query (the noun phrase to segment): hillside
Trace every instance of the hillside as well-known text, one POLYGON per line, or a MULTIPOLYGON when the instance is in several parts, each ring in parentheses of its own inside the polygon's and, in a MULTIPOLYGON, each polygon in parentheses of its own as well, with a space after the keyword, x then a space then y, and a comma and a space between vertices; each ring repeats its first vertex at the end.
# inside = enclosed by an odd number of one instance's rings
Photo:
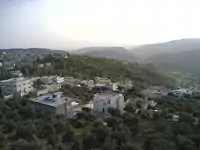
POLYGON ((163 53, 174 53, 188 51, 196 50, 200 48, 200 39, 182 39, 180 40, 176 40, 168 42, 163 43, 149 44, 136 47, 132 49, 132 51, 136 56, 144 58, 147 58, 156 54, 163 53))
POLYGON ((135 83, 139 84, 143 86, 148 86, 149 84, 158 85, 163 85, 170 86, 175 84, 176 80, 173 78, 166 75, 167 73, 160 72, 154 66, 149 64, 147 65, 143 65, 136 63, 126 63, 119 61, 100 58, 93 58, 81 56, 73 55, 72 55, 67 59, 61 59, 53 57, 46 57, 45 59, 39 60, 35 62, 35 66, 28 66, 26 68, 22 68, 22 72, 26 75, 42 76, 47 75, 54 75, 61 74, 67 76, 71 76, 82 79, 93 79, 93 78, 98 76, 111 78, 114 81, 132 80, 135 83), (49 62, 53 65, 52 66, 51 68, 44 68, 38 69, 36 66, 40 63, 46 63, 44 62, 49 62))
POLYGON ((41 59, 49 55, 60 56, 67 55, 67 52, 65 51, 59 50, 55 50, 39 48, 21 49, 19 48, 17 49, 0 49, 0 60, 3 62, 10 63, 8 62, 16 63, 18 65, 25 64, 29 64, 36 60, 37 58, 41 58, 41 59), (2 53, 5 52, 6 54, 2 53))
POLYGON ((193 51, 189 51, 181 52, 170 54, 158 54, 148 58, 147 61, 150 62, 164 65, 172 69, 180 71, 187 73, 191 73, 197 75, 199 75, 200 73, 200 54, 200 50, 197 50, 193 51))
POLYGON ((72 54, 84 55, 97 58, 102 58, 113 59, 117 60, 128 61, 132 62, 136 60, 134 54, 126 49, 127 48, 121 47, 85 47, 87 48, 82 48, 77 50, 71 53, 74 53, 72 54))

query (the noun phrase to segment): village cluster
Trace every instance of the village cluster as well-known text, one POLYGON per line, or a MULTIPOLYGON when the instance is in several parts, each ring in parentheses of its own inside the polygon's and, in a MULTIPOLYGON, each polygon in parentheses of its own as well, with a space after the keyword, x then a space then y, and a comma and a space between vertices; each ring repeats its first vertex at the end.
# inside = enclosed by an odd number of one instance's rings
MULTIPOLYGON (((117 109, 122 114, 126 105, 130 105, 130 104, 136 108, 134 113, 137 113, 141 110, 146 110, 150 107, 153 108, 147 112, 152 116, 155 112, 161 111, 154 100, 156 98, 172 94, 176 96, 181 97, 186 95, 190 96, 191 95, 198 94, 198 90, 193 88, 187 88, 189 89, 182 88, 172 89, 168 89, 163 86, 152 86, 140 92, 145 96, 143 98, 139 97, 127 97, 125 98, 123 90, 119 90, 119 87, 121 87, 125 90, 132 89, 133 87, 132 81, 126 80, 112 83, 111 79, 98 77, 88 80, 83 80, 77 79, 73 77, 53 76, 48 76, 29 78, 25 78, 19 70, 11 71, 17 77, 6 80, 0 81, 1 94, 2 100, 8 100, 14 97, 24 97, 29 95, 28 100, 28 105, 33 109, 46 109, 54 112, 57 114, 62 114, 67 116, 65 117, 74 117, 85 108, 88 108, 96 114, 107 114, 109 108, 117 109), (100 88, 105 88, 100 93, 95 93, 92 99, 88 99, 87 103, 81 103, 81 99, 75 98, 70 97, 62 92, 60 89, 66 85, 73 87, 86 87, 90 90, 97 87, 100 88), (33 84, 38 82, 37 81, 41 82, 40 88, 34 88, 33 84), (140 108, 137 107, 140 102, 140 108)), ((173 113, 172 117, 173 121, 178 120, 179 116, 173 113)))

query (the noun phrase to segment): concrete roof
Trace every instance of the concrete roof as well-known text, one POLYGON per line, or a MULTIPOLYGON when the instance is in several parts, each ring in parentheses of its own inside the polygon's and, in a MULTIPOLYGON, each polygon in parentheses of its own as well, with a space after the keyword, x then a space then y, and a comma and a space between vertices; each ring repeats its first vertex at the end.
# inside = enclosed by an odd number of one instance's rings
POLYGON ((17 81, 21 81, 30 80, 30 79, 22 77, 18 77, 20 78, 13 78, 5 80, 0 81, 0 83, 10 82, 13 81, 11 82, 17 81))
POLYGON ((120 93, 109 91, 105 91, 105 92, 94 95, 100 98, 101 97, 113 97, 119 95, 123 95, 120 93))
POLYGON ((57 107, 66 103, 70 101, 71 102, 75 99, 67 97, 55 98, 51 98, 54 93, 49 93, 44 95, 31 99, 28 100, 33 102, 42 104, 53 107, 57 107), (50 97, 49 99, 47 98, 50 97))

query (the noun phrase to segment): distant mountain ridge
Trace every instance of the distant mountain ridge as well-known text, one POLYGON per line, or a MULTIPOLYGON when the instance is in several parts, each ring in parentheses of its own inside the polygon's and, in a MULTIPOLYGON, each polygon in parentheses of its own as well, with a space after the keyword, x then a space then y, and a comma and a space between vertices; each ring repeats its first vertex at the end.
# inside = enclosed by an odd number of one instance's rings
POLYGON ((182 52, 187 51, 196 50, 200 49, 200 39, 183 39, 179 40, 176 40, 163 43, 149 44, 136 47, 132 49, 132 51, 136 56, 144 58, 147 58, 154 55, 161 53, 169 53, 182 52))
POLYGON ((182 39, 180 40, 176 40, 164 43, 153 44, 145 45, 138 47, 132 49, 133 53, 142 60, 146 63, 152 63, 161 65, 177 71, 180 71, 186 73, 190 73, 199 76, 200 74, 200 39, 182 39))
POLYGON ((103 58, 119 60, 124 61, 128 61, 132 62, 137 60, 136 59, 133 53, 125 48, 123 47, 84 47, 86 48, 82 48, 72 52, 72 54, 86 55, 87 56, 99 58, 103 58))
POLYGON ((30 64, 38 58, 42 59, 43 58, 49 55, 62 56, 67 55, 67 51, 61 50, 54 50, 42 48, 33 48, 25 49, 21 48, 18 48, 14 49, 0 49, 0 60, 3 62, 11 62, 17 64, 30 64), (6 52, 6 55, 3 55, 2 52, 6 52))
POLYGON ((180 71, 187 73, 191 73, 195 75, 200 75, 200 48, 199 50, 189 51, 179 52, 175 53, 163 54, 158 54, 148 58, 146 61, 149 62, 164 65, 172 69, 180 71))
POLYGON ((123 47, 87 47, 72 51, 73 54, 86 55, 92 57, 96 57, 112 59, 120 60, 131 61, 131 62, 139 59, 140 60, 145 60, 149 58, 158 54, 167 54, 180 52, 191 51, 200 49, 200 39, 196 39, 193 38, 189 39, 185 39, 175 40, 167 42, 162 43, 150 44, 143 45, 135 47, 130 50, 127 49, 123 47))
MULTIPOLYGON (((200 60, 200 39, 181 39, 163 43, 151 44, 144 45, 132 48, 133 49, 129 50, 123 47, 117 46, 110 46, 88 47, 82 48, 69 52, 72 54, 84 55, 92 57, 101 58, 113 59, 123 61, 128 61, 133 62, 138 60, 138 59, 144 62, 149 63, 155 63, 159 65, 163 65, 176 70, 191 73, 198 74, 200 75, 200 60)), ((26 62, 30 63, 38 58, 43 58, 48 55, 66 55, 68 51, 60 50, 55 50, 39 48, 22 49, 18 48, 16 49, 0 49, 0 52, 7 52, 8 54, 6 57, 1 59, 1 61, 8 61, 17 63, 21 63, 26 62)))

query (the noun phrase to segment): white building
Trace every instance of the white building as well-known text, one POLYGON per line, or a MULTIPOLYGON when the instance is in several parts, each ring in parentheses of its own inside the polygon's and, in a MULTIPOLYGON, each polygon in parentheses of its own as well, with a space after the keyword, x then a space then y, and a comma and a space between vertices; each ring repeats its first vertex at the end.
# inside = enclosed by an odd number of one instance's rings
POLYGON ((89 101, 89 102, 81 107, 86 108, 88 108, 93 109, 94 107, 93 101, 89 101))
POLYGON ((6 80, 0 81, 1 93, 4 96, 14 94, 20 94, 18 95, 23 96, 31 92, 32 90, 33 92, 33 83, 31 79, 28 79, 21 77, 17 78, 13 78, 6 80))
POLYGON ((45 63, 45 66, 50 67, 51 67, 51 63, 45 63))
POLYGON ((44 64, 38 64, 37 67, 39 68, 43 68, 44 66, 44 64))
POLYGON ((102 84, 98 83, 94 85, 96 86, 94 87, 99 87, 106 88, 113 91, 118 91, 118 85, 115 83, 110 83, 104 84, 100 83, 102 84))
POLYGON ((153 100, 151 100, 150 99, 149 104, 151 107, 154 107, 158 104, 153 100))
POLYGON ((172 114, 172 121, 178 122, 180 118, 179 115, 176 114, 172 114))
POLYGON ((68 58, 68 55, 65 55, 62 57, 67 58, 68 58))
POLYGON ((19 77, 23 76, 23 75, 20 70, 12 70, 14 71, 10 71, 13 76, 15 77, 19 77))
POLYGON ((11 62, 4 62, 3 65, 4 66, 8 69, 6 70, 13 70, 15 67, 16 66, 15 63, 11 62))
POLYGON ((117 82, 117 85, 123 87, 127 89, 131 89, 133 86, 132 81, 120 81, 122 82, 117 82))
POLYGON ((54 82, 59 84, 60 83, 64 82, 64 77, 62 77, 56 76, 53 80, 54 82))
POLYGON ((80 83, 90 87, 93 87, 94 85, 94 80, 82 80, 80 83))
POLYGON ((179 89, 169 91, 175 95, 179 96, 190 95, 192 94, 192 90, 183 88, 179 88, 179 89))
POLYGON ((77 86, 77 84, 81 82, 80 80, 73 77, 65 77, 64 83, 62 83, 68 85, 73 86, 77 86))
POLYGON ((167 89, 163 86, 150 86, 149 89, 154 90, 165 90, 167 89))
POLYGON ((7 55, 7 52, 1 52, 2 55, 7 55))
POLYGON ((69 83, 72 83, 77 81, 77 79, 73 77, 65 77, 65 81, 69 83))
POLYGON ((95 80, 96 83, 103 84, 107 84, 111 83, 111 79, 106 78, 96 77, 95 80))
POLYGON ((115 83, 109 83, 111 84, 106 84, 106 87, 109 89, 114 91, 118 91, 118 85, 115 83))
POLYGON ((107 112, 108 108, 112 108, 117 109, 122 113, 124 109, 125 105, 124 97, 121 93, 107 92, 103 92, 105 93, 95 94, 93 100, 94 110, 98 112, 107 112))

